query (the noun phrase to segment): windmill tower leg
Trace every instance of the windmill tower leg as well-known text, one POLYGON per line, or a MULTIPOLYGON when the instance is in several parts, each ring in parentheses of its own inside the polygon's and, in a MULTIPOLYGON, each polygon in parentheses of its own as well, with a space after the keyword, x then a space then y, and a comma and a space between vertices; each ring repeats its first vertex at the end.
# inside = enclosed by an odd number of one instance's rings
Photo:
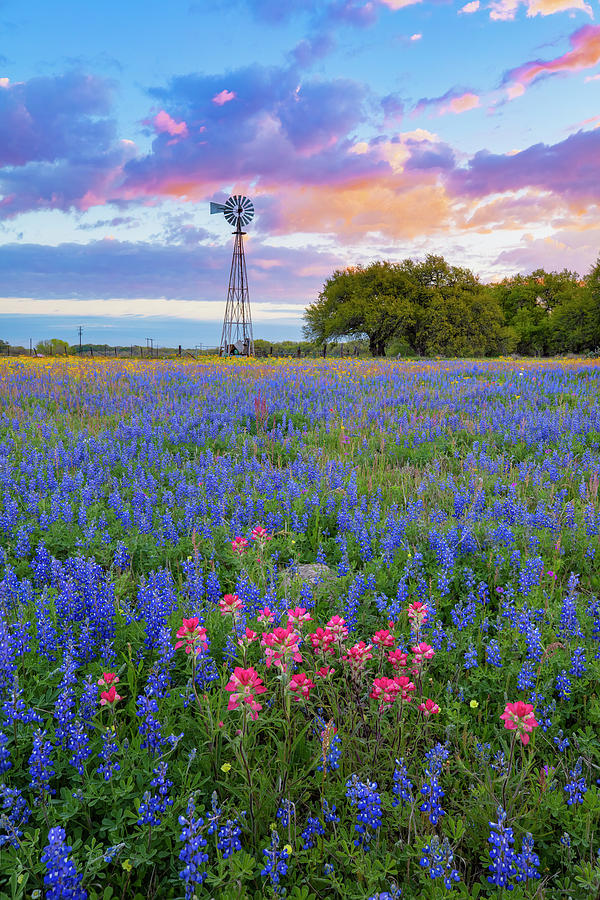
POLYGON ((222 357, 232 355, 235 347, 236 352, 245 355, 254 355, 254 345, 250 305, 243 240, 244 233, 239 225, 234 233, 234 245, 224 319, 219 353, 222 357))

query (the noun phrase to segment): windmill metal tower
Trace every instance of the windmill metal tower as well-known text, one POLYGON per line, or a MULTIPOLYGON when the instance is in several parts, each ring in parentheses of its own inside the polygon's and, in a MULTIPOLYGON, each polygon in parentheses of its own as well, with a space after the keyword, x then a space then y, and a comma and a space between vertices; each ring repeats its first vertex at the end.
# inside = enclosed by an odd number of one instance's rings
POLYGON ((246 232, 242 231, 242 226, 246 226, 254 217, 254 207, 249 198, 241 195, 233 195, 223 204, 210 202, 210 214, 223 212, 228 223, 235 227, 234 236, 234 245, 224 319, 219 352, 222 357, 236 354, 250 356, 254 356, 254 346, 248 284, 244 251, 243 237, 246 232))

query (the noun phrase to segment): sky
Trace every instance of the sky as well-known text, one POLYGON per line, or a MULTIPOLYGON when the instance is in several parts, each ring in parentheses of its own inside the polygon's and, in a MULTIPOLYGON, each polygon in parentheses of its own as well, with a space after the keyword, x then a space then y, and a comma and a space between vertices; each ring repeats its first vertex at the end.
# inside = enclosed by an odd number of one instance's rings
POLYGON ((221 214, 210 216, 209 203, 238 193, 252 198, 256 212, 245 241, 255 339, 300 338, 303 312, 335 270, 380 259, 395 261, 436 253, 490 281, 540 268, 588 273, 600 251, 600 6, 597 0, 249 0, 107 0, 83 4, 71 0, 0 0, 0 338, 18 344, 55 336, 75 344, 80 324, 84 341, 195 346, 219 343, 232 248, 231 228, 221 214))

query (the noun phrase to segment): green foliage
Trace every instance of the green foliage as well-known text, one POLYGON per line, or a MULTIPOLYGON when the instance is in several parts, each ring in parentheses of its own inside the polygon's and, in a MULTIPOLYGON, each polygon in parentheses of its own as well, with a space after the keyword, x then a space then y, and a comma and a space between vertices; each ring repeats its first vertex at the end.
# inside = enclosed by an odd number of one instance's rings
POLYGON ((501 312, 494 299, 487 296, 484 288, 469 270, 450 266, 442 257, 430 255, 420 264, 407 259, 403 263, 375 262, 367 267, 359 266, 336 272, 326 283, 317 301, 307 308, 305 333, 314 340, 325 341, 337 337, 368 338, 370 352, 376 356, 384 356, 391 342, 400 343, 411 353, 430 356, 441 355, 450 356, 485 355, 497 352, 500 340, 501 312))

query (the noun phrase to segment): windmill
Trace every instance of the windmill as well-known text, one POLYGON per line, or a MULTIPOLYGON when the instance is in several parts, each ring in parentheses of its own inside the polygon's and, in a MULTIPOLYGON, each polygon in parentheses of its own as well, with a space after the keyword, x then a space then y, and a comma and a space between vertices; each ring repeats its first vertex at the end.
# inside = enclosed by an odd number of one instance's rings
POLYGON ((233 195, 223 204, 210 202, 210 214, 223 213, 227 222, 235 227, 234 236, 234 245, 224 319, 219 352, 222 357, 237 354, 249 356, 254 354, 254 346, 243 238, 242 226, 246 226, 254 217, 254 208, 250 199, 241 195, 233 195))

